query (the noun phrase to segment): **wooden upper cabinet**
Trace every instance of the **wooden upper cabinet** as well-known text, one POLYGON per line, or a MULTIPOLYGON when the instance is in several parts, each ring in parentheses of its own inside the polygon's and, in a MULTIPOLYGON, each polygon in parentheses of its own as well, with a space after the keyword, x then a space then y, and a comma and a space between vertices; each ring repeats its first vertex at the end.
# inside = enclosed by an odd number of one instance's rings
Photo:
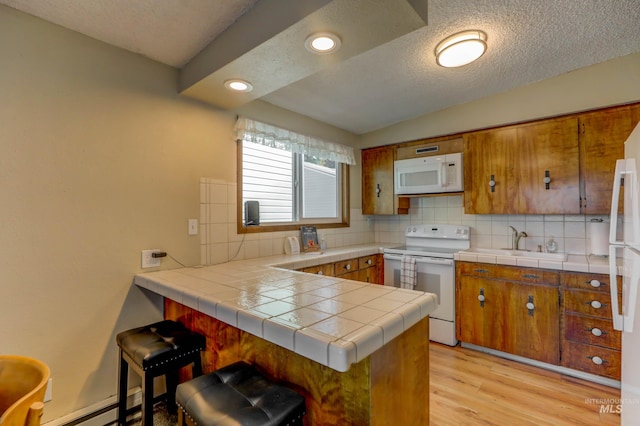
MULTIPOLYGON (((580 125, 579 130, 582 170, 581 178, 583 183, 583 214, 609 214, 610 210, 613 181, 616 159, 624 158, 624 142, 640 120, 640 104, 636 104, 583 114, 579 116, 580 125)), ((622 202, 619 209, 622 211, 622 202)))
POLYGON ((386 146, 384 147, 368 149, 362 151, 362 214, 394 214, 394 146, 386 146))
POLYGON ((410 199, 407 197, 396 197, 394 194, 394 170, 395 146, 385 146, 381 147, 362 150, 362 214, 366 215, 375 214, 380 215, 403 214, 408 214, 410 199))
POLYGON ((556 214, 579 213, 580 205, 579 182, 579 156, 577 128, 577 118, 548 120, 541 122, 500 128, 466 134, 464 141, 465 165, 465 212, 479 214, 507 214, 511 213, 532 214, 556 214), (544 180, 547 174, 550 180, 548 190, 544 180))
POLYGON ((517 213, 550 214, 580 214, 580 193, 578 123, 576 118, 554 119, 541 122, 518 126, 517 135, 516 173, 518 182, 517 213), (547 186, 545 179, 549 181, 547 186))
POLYGON ((475 132, 465 135, 464 142, 464 167, 465 213, 502 213, 509 210, 517 193, 514 171, 515 163, 515 151, 512 146, 517 136, 516 128, 504 128, 488 131, 475 132))

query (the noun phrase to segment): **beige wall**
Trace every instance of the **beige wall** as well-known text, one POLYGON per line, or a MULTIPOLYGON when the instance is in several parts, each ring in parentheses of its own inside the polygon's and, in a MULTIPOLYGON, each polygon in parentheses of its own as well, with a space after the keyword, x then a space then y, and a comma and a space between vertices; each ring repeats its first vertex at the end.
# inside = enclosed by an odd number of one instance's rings
MULTIPOLYGON (((231 131, 236 116, 176 95, 177 71, 0 5, 0 207, 0 352, 36 357, 50 365, 53 379, 53 401, 45 405, 45 422, 105 400, 116 393, 117 357, 115 333, 161 318, 161 301, 131 285, 134 273, 140 272, 140 249, 162 248, 185 264, 200 264, 200 236, 187 236, 187 218, 200 218, 200 177, 235 183, 235 149, 231 131)), ((317 136, 349 142, 350 134, 316 123, 313 128, 317 136)), ((255 118, 273 118, 274 124, 284 125, 297 121, 281 110, 270 114, 264 106, 255 118)), ((179 266, 168 259, 163 261, 163 269, 179 266)))
POLYGON ((130 285, 134 274, 139 271, 141 248, 163 248, 185 263, 199 262, 199 238, 187 236, 187 219, 199 216, 199 177, 213 172, 221 179, 234 179, 233 144, 228 142, 233 117, 176 96, 174 89, 177 71, 1 6, 0 10, 0 55, 2 62, 0 85, 0 204, 1 208, 0 231, 0 352, 37 357, 51 366, 53 381, 53 401, 45 406, 45 421, 100 401, 116 393, 117 353, 114 341, 116 332, 162 317, 156 301, 130 285))

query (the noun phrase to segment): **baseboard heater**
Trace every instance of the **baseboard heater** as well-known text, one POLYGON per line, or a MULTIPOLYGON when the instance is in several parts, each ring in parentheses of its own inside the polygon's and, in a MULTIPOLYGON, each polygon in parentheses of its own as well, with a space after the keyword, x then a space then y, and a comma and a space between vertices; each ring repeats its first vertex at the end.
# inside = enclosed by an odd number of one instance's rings
MULTIPOLYGON (((103 426, 117 423, 117 396, 113 396, 104 400, 83 408, 59 418, 43 423, 43 426, 73 426, 77 425, 88 426, 103 426)), ((128 411, 129 415, 133 414, 135 418, 141 415, 140 411, 142 400, 140 386, 130 390, 127 397, 127 406, 131 407, 128 411)))

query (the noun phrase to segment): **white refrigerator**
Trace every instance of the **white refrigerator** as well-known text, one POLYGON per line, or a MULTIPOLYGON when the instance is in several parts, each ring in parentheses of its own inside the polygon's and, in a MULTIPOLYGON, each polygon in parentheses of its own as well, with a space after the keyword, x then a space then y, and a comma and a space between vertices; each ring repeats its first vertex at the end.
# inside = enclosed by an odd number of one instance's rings
POLYGON ((638 124, 625 143, 625 159, 617 160, 613 190, 611 211, 610 244, 609 248, 611 303, 614 328, 622 331, 621 419, 622 426, 638 425, 640 417, 640 314, 636 314, 639 308, 638 288, 640 284, 640 183, 638 175, 638 166, 640 166, 640 124, 638 124), (622 306, 618 304, 616 277, 617 271, 623 276, 622 293, 622 306), (618 218, 618 209, 621 187, 624 195, 624 212, 622 218, 618 218), (617 258, 622 260, 621 265, 616 265, 617 258))

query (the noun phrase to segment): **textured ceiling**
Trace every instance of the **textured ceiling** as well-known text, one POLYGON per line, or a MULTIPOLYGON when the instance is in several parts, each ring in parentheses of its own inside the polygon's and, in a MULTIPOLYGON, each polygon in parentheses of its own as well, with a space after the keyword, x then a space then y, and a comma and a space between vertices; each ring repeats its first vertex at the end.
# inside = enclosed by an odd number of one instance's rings
POLYGON ((640 0, 428 0, 428 24, 409 26, 395 16, 407 12, 409 3, 423 20, 427 0, 138 0, 0 0, 7 5, 105 42, 140 54, 182 70, 183 75, 199 74, 202 82, 222 68, 240 70, 237 64, 255 63, 255 69, 280 69, 284 75, 262 74, 274 77, 268 87, 257 87, 258 95, 239 100, 234 105, 250 102, 258 96, 265 101, 355 133, 361 134, 428 113, 552 77, 594 64, 640 51, 640 0), (445 69, 436 65, 433 53, 436 44, 446 36, 465 29, 480 29, 488 34, 488 52, 476 62, 456 69, 445 69), (334 30, 342 36, 343 54, 310 66, 299 59, 285 65, 284 59, 295 58, 303 41, 286 35, 304 33, 305 28, 334 30), (351 33, 338 25, 344 22, 366 25, 368 29, 351 33), (374 4, 395 12, 382 17, 371 15, 374 4), (378 38, 395 22, 405 30, 378 38), (265 47, 278 43, 277 55, 265 59, 265 47), (338 16, 327 11, 343 5, 338 16))

